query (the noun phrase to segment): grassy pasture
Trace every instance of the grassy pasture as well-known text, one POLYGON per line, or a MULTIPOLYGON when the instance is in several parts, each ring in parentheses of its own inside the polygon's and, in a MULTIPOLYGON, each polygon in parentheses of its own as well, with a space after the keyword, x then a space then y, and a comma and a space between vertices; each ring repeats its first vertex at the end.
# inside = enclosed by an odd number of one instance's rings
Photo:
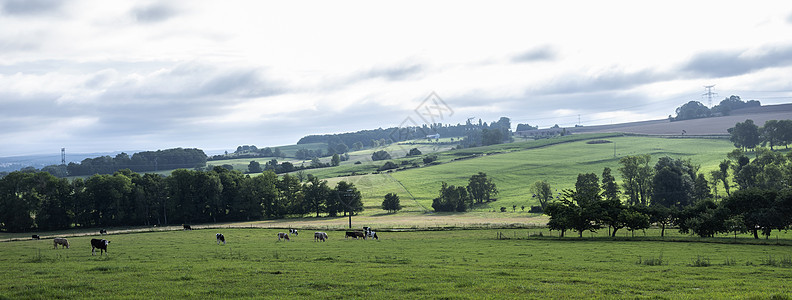
POLYGON ((328 243, 314 242, 311 232, 304 231, 291 242, 278 242, 275 229, 213 229, 108 235, 104 237, 111 241, 108 256, 90 256, 90 236, 69 238, 72 248, 52 250, 52 240, 4 242, 0 246, 0 298, 231 298, 455 298, 459 299, 476 298, 724 298, 789 299, 792 288, 792 262, 790 246, 684 242, 644 241, 566 238, 562 239, 528 237, 537 230, 528 229, 401 232, 379 232, 380 241, 344 240, 342 231, 331 231, 328 243), (215 232, 224 232, 228 242, 225 246, 215 244, 215 232), (512 239, 496 239, 499 233, 512 239))
MULTIPOLYGON (((523 205, 527 207, 539 204, 530 197, 530 185, 537 180, 547 180, 559 193, 562 189, 573 188, 578 174, 592 172, 600 176, 604 167, 610 167, 618 183, 621 183, 618 160, 626 155, 651 154, 653 159, 652 166, 660 157, 669 156, 674 158, 689 159, 701 166, 701 171, 709 177, 709 171, 717 169, 718 165, 734 147, 729 141, 721 139, 676 139, 649 137, 596 135, 587 137, 602 138, 613 143, 589 144, 579 136, 565 140, 541 140, 450 151, 439 153, 442 164, 409 169, 390 173, 330 178, 329 183, 345 180, 353 182, 363 194, 365 209, 379 207, 385 194, 395 192, 399 195, 406 211, 421 211, 425 208, 431 209, 432 199, 436 197, 442 181, 455 185, 466 185, 469 177, 479 172, 486 172, 499 189, 498 201, 478 206, 474 211, 485 212, 498 211, 493 217, 500 215, 499 209, 502 205, 512 212, 512 205, 516 205, 518 213, 523 205), (475 156, 474 158, 451 161, 455 158, 475 156), (617 152, 614 158, 614 146, 617 152)), ((381 210, 363 212, 363 214, 380 214, 381 210)))

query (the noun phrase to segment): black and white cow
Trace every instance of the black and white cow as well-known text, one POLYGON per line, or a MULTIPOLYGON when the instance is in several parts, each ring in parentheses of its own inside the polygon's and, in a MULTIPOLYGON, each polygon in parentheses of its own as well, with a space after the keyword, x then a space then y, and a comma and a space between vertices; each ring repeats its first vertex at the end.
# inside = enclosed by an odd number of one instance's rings
POLYGON ((106 235, 107 233, 108 232, 104 229, 101 229, 100 231, 100 235, 106 235))
POLYGON ((278 238, 278 241, 281 241, 281 239, 285 239, 286 241, 290 241, 289 236, 287 233, 282 233, 282 232, 277 234, 278 238))
POLYGON ((292 236, 297 236, 298 234, 298 233, 297 229, 289 229, 289 234, 294 235, 292 236))
POLYGON ((319 240, 325 242, 328 237, 328 235, 324 232, 315 232, 315 241, 319 240))
POLYGON ((107 252, 107 248, 110 241, 103 239, 91 239, 92 252, 92 256, 95 255, 95 249, 100 249, 100 256, 105 252, 107 252))
POLYGON ((218 245, 222 242, 223 245, 227 244, 226 243, 225 239, 223 234, 219 233, 216 234, 217 243, 218 245))
POLYGON ((38 235, 32 235, 32 239, 37 240, 41 239, 40 238, 40 236, 38 235))

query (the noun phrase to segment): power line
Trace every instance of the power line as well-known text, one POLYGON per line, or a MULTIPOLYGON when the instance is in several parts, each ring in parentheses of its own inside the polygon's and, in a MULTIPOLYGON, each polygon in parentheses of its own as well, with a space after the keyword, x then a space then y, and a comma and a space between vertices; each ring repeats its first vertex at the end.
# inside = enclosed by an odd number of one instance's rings
POLYGON ((706 96, 707 96, 708 100, 708 107, 710 108, 714 107, 712 105, 712 97, 713 95, 717 95, 717 93, 713 93, 712 90, 712 88, 716 85, 711 85, 707 86, 704 86, 705 89, 707 89, 707 92, 701 95, 706 96))

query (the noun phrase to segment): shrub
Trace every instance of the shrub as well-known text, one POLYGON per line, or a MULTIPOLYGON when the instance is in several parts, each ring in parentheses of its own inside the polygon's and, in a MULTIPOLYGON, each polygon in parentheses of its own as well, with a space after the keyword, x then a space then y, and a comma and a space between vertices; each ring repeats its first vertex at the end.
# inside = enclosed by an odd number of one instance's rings
POLYGON ((380 150, 375 152, 372 154, 372 159, 373 161, 386 160, 391 159, 391 155, 385 151, 384 150, 380 150))

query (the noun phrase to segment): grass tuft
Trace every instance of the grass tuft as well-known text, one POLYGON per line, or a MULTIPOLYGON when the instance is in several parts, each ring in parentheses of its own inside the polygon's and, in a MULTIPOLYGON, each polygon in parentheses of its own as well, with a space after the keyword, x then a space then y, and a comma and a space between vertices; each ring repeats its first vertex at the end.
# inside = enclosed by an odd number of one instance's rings
POLYGON ((708 258, 703 258, 700 256, 696 256, 698 257, 694 260, 692 262, 689 266, 698 267, 707 267, 711 266, 710 259, 708 258))
POLYGON ((637 264, 642 265, 653 266, 657 266, 666 265, 669 263, 666 261, 664 261, 662 254, 655 258, 651 258, 643 259, 639 255, 637 264))

